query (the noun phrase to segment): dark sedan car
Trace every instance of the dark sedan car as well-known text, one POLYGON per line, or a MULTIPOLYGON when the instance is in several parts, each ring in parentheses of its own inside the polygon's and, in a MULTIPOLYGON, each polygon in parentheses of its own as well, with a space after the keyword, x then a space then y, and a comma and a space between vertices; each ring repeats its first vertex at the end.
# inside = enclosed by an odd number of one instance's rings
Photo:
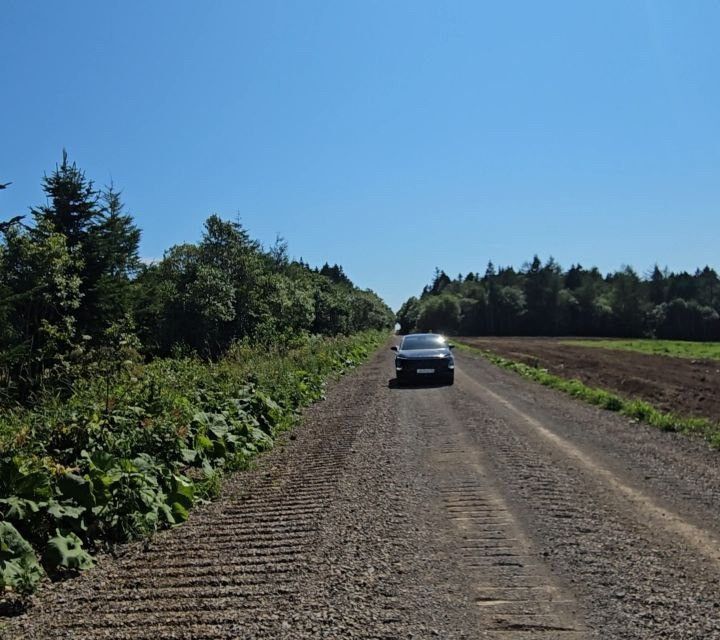
POLYGON ((448 384, 453 384, 455 363, 451 349, 455 348, 441 335, 429 333, 419 333, 417 334, 409 334, 403 337, 399 346, 393 346, 392 350, 398 352, 395 359, 396 377, 398 382, 440 379, 448 384))

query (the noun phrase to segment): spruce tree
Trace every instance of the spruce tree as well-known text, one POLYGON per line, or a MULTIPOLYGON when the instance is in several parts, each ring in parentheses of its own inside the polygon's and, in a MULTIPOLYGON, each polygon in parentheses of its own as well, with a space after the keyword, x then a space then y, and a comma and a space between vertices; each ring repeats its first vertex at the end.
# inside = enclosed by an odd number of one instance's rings
POLYGON ((119 193, 112 185, 103 191, 98 191, 76 164, 69 161, 67 152, 63 150, 62 161, 51 175, 44 177, 43 187, 48 203, 31 210, 37 224, 32 233, 40 239, 50 233, 64 236, 68 250, 72 254, 78 270, 75 275, 79 278, 82 303, 76 313, 78 333, 98 338, 108 326, 130 312, 130 278, 139 267, 138 248, 140 233, 129 215, 124 213, 119 193))
POLYGON ((140 266, 139 252, 140 231, 134 223, 132 216, 125 213, 120 193, 112 184, 100 193, 100 215, 97 221, 90 227, 83 251, 85 261, 82 275, 84 292, 86 297, 79 318, 80 324, 88 334, 96 334, 131 312, 131 280, 140 266))
POLYGON ((92 182, 86 178, 84 172, 79 169, 74 162, 70 164, 67 151, 63 150, 62 162, 50 176, 44 176, 42 188, 48 199, 48 204, 31 209, 39 228, 49 229, 66 237, 68 247, 72 250, 80 246, 86 241, 90 230, 100 217, 99 195, 92 182), (41 222, 47 223, 41 226, 41 222))

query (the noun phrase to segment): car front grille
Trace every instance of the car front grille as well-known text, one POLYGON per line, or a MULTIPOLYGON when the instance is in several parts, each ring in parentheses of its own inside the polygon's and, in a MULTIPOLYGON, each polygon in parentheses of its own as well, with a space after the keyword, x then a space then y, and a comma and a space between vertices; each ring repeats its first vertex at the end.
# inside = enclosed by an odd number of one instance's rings
POLYGON ((403 370, 414 371, 418 369, 434 369, 437 371, 443 371, 448 369, 449 359, 443 358, 427 358, 425 359, 401 359, 403 370))

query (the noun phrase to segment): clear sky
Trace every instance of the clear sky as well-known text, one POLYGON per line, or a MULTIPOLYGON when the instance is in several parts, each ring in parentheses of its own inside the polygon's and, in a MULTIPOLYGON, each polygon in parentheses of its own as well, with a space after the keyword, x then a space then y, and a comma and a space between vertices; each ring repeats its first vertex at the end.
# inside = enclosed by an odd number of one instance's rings
POLYGON ((469 1, 332 0, 184 1, 55 1, 0 0, 0 181, 15 183, 0 195, 0 219, 43 202, 40 180, 60 160, 62 147, 99 185, 113 180, 143 231, 141 254, 155 259, 173 244, 199 239, 203 220, 211 213, 239 219, 252 235, 269 246, 278 232, 288 240, 291 254, 314 264, 340 262, 357 285, 374 289, 395 308, 429 281, 436 265, 452 274, 483 270, 489 258, 497 264, 519 266, 535 253, 608 271, 629 263, 644 272, 656 261, 675 270, 720 264, 720 4, 717 0, 469 1))

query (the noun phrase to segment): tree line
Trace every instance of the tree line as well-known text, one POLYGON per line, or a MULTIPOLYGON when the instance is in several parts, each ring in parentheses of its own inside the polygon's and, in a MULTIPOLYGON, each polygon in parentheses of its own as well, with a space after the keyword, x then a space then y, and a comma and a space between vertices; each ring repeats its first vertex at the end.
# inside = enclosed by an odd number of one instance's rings
POLYGON ((419 297, 412 297, 403 304, 396 317, 402 332, 433 330, 460 335, 507 335, 649 337, 708 341, 720 339, 720 280, 716 271, 708 266, 691 273, 671 272, 656 265, 644 276, 628 266, 604 276, 595 266, 589 269, 577 264, 564 271, 552 257, 543 263, 537 255, 518 270, 512 267, 496 268, 490 261, 484 273, 460 274, 454 279, 438 268, 431 283, 425 287, 419 297))
POLYGON ((366 329, 391 327, 394 314, 374 292, 357 288, 338 265, 315 267, 288 257, 286 243, 280 239, 267 250, 239 224, 213 215, 206 219, 201 241, 171 247, 157 263, 145 264, 138 255, 141 233, 132 216, 125 211, 120 192, 113 185, 98 189, 63 151, 62 162, 41 181, 47 203, 31 208, 28 216, 16 216, 0 224, 0 389, 6 401, 21 399, 41 389, 62 392, 95 361, 113 363, 130 354, 147 359, 190 351, 215 359, 236 341, 245 340, 272 345, 286 345, 306 334, 350 334, 366 329))

